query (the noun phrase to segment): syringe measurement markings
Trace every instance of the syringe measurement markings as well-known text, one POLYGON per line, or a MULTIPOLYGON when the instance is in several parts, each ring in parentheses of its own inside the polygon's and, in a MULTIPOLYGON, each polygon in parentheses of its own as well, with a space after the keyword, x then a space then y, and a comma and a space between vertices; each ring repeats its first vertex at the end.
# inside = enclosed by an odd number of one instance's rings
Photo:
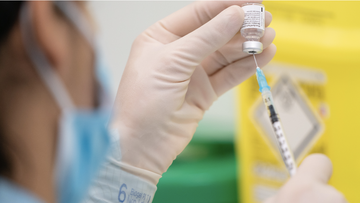
POLYGON ((294 168, 295 163, 294 163, 292 158, 291 157, 290 149, 289 148, 285 137, 280 123, 281 122, 277 121, 273 123, 273 127, 276 135, 277 136, 277 140, 279 144, 280 149, 282 153, 281 154, 284 161, 292 176, 295 173, 294 168))
POLYGON ((295 174, 295 167, 294 169, 295 164, 292 157, 289 147, 283 132, 282 127, 274 107, 273 105, 270 97, 263 97, 264 101, 267 105, 269 112, 269 116, 274 129, 279 147, 280 152, 283 160, 291 175, 295 174))

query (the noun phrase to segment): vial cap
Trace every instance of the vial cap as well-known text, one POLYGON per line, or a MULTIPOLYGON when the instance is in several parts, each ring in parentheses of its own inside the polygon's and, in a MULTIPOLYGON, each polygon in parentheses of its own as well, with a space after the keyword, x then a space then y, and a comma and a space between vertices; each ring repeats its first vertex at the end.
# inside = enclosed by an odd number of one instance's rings
POLYGON ((255 41, 248 41, 244 42, 242 46, 243 46, 243 52, 250 54, 258 54, 262 52, 263 50, 263 44, 261 42, 255 41))

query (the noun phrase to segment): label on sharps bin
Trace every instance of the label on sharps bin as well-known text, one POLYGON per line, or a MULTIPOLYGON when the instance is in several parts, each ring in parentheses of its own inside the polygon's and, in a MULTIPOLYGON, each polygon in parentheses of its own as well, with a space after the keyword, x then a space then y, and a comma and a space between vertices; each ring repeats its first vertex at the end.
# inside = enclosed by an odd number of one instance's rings
MULTIPOLYGON (((274 103, 278 110, 280 119, 281 119, 286 136, 295 158, 297 160, 309 150, 309 146, 313 144, 314 139, 317 139, 323 128, 321 123, 315 114, 316 114, 300 92, 291 78, 283 74, 278 80, 272 88, 272 92, 274 99, 274 103)), ((255 109, 254 115, 256 122, 268 138, 274 149, 277 149, 277 143, 276 136, 273 130, 273 127, 269 120, 269 116, 265 107, 261 102, 255 109)))
MULTIPOLYGON (((299 85, 309 84, 314 87, 321 87, 324 83, 326 77, 322 71, 298 69, 287 67, 286 69, 280 65, 268 66, 265 73, 270 74, 277 75, 276 82, 271 87, 272 94, 274 99, 274 103, 279 114, 279 117, 281 121, 289 144, 294 156, 297 161, 301 159, 312 147, 315 142, 323 132, 324 127, 319 116, 321 110, 320 104, 318 107, 314 107, 309 100, 303 89, 299 85)), ((259 97, 258 101, 254 106, 254 123, 262 133, 261 133, 269 142, 276 154, 280 155, 278 150, 276 137, 271 124, 267 110, 259 97)))
POLYGON ((243 6, 242 8, 244 11, 244 20, 243 25, 241 29, 252 28, 263 29, 264 31, 265 27, 265 9, 263 6, 255 5, 246 5, 248 6, 243 6))

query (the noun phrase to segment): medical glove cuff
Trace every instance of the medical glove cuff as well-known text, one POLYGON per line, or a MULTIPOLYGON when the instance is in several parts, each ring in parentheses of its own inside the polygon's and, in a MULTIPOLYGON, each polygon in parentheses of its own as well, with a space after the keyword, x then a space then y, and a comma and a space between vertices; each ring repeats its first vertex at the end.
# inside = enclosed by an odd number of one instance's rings
POLYGON ((128 164, 121 162, 118 163, 121 169, 122 170, 134 175, 143 179, 155 185, 159 182, 159 180, 162 176, 158 174, 147 170, 132 166, 128 164))

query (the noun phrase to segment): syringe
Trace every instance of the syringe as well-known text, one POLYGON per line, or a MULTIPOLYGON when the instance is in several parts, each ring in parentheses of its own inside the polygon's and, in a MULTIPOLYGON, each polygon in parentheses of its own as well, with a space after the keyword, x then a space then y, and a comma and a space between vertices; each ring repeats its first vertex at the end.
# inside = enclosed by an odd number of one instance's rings
POLYGON ((274 105, 272 94, 268 85, 264 74, 262 70, 258 67, 256 59, 254 54, 253 54, 256 66, 257 66, 256 71, 256 75, 259 86, 259 91, 260 91, 265 105, 268 110, 269 116, 275 135, 278 145, 278 147, 282 157, 284 163, 289 172, 290 176, 291 176, 295 175, 296 171, 296 164, 292 151, 291 151, 288 143, 278 116, 278 114, 274 105))

